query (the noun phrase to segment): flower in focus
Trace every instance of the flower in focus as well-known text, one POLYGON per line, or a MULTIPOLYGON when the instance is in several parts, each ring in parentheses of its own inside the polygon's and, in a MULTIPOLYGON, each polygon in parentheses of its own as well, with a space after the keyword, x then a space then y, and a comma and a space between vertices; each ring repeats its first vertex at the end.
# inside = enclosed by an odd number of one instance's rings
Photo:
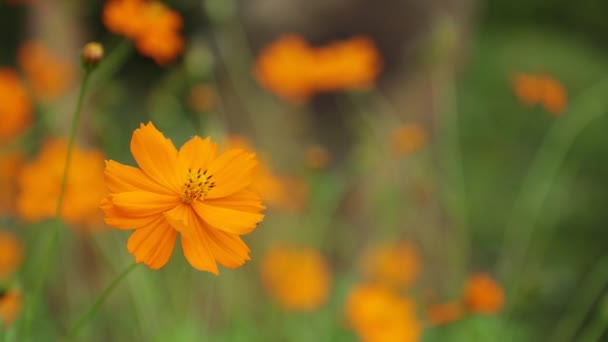
POLYGON ((482 314, 492 314, 497 312, 502 308, 504 300, 504 295, 503 290, 497 282, 493 278, 486 274, 482 273, 478 273, 471 276, 466 286, 464 296, 464 303, 466 307, 470 312, 482 314))
MULTIPOLYGON (((51 218, 56 215, 57 203, 61 188, 68 145, 64 139, 48 139, 43 145, 36 158, 25 164, 17 179, 20 192, 16 202, 18 214, 26 220, 33 221, 51 218)), ((103 154, 98 150, 85 150, 75 145, 72 152, 66 188, 61 210, 61 217, 68 223, 89 226, 95 226, 101 220, 101 213, 98 208, 99 202, 106 193, 103 177, 103 154)))
POLYGON ((110 0, 105 3, 103 14, 103 23, 112 32, 128 37, 134 41, 137 49, 142 54, 152 58, 160 65, 168 64, 176 58, 183 51, 184 43, 180 31, 182 27, 182 19, 179 14, 159 1, 129 0, 110 0))
POLYGON ((32 116, 32 106, 26 90, 22 84, 16 72, 12 69, 0 67, 0 142, 5 142, 16 137, 24 131, 30 124, 32 116))
POLYGON ((413 245, 406 241, 397 241, 374 246, 363 255, 361 262, 362 273, 370 280, 388 285, 394 287, 401 287, 411 285, 416 279, 420 272, 420 260, 416 251, 413 245))
POLYGON ((567 92, 563 85, 553 77, 545 75, 540 75, 524 74, 520 73, 513 76, 513 90, 520 102, 527 106, 532 106, 538 104, 542 105, 548 112, 554 115, 559 115, 566 109, 567 103, 567 92))
POLYGON ((20 66, 27 78, 35 96, 42 101, 47 101, 52 100, 62 95, 73 85, 74 71, 74 65, 67 60, 49 50, 41 41, 35 40, 31 40, 23 43, 19 48, 17 55, 17 60, 20 66))
POLYGON ((4 328, 6 328, 12 324, 16 319, 20 313, 23 305, 23 298, 21 292, 17 290, 4 290, 0 289, 0 322, 3 323, 4 328))
POLYGON ((402 124, 394 129, 390 136, 390 142, 393 152, 398 155, 408 155, 419 150, 427 142, 427 136, 425 130, 420 125, 413 123, 406 124, 402 124))
POLYGON ((4 230, 0 230, 0 280, 7 278, 15 272, 20 266, 23 260, 23 246, 16 236, 9 232, 4 230))
POLYGON ((24 160, 23 154, 19 152, 11 152, 4 154, 0 154, 0 189, 3 189, 0 192, 0 215, 6 215, 14 212, 15 208, 15 202, 18 188, 15 180, 17 177, 24 160))
POLYGON ((331 276, 327 263, 319 251, 311 248, 298 248, 291 246, 279 245, 273 247, 268 251, 262 260, 261 273, 263 283, 268 292, 275 298, 280 305, 289 310, 308 311, 317 309, 325 303, 331 283, 331 276))
POLYGON ((464 314, 463 308, 461 302, 455 301, 457 302, 451 302, 439 304, 435 304, 431 306, 427 309, 427 314, 430 320, 433 325, 441 325, 453 322, 461 318, 464 314))
POLYGON ((305 152, 304 159, 306 166, 312 169, 324 169, 328 165, 330 158, 329 153, 326 148, 320 145, 312 145, 307 148, 305 152))
POLYGON ((105 224, 119 229, 134 230, 127 243, 127 250, 135 256, 136 262, 145 264, 152 269, 159 269, 167 263, 172 253, 178 232, 181 236, 181 244, 185 257, 194 268, 219 274, 217 264, 230 268, 237 268, 250 259, 248 246, 242 241, 240 236, 252 232, 264 216, 261 212, 264 208, 258 195, 248 189, 253 181, 258 163, 254 154, 235 148, 218 155, 217 145, 208 138, 204 139, 196 136, 187 141, 178 151, 170 140, 157 130, 151 122, 135 129, 131 141, 131 151, 139 168, 127 166, 110 160, 106 162, 105 179, 110 193, 103 200, 101 206, 105 214, 105 224))
POLYGON ((355 37, 342 41, 337 41, 321 47, 312 47, 300 36, 293 34, 288 34, 279 38, 264 48, 258 56, 254 70, 254 76, 263 87, 283 98, 296 103, 302 103, 318 92, 328 92, 349 89, 363 89, 372 86, 381 69, 381 58, 373 42, 365 37, 355 37))
POLYGON ((422 331, 421 323, 416 316, 415 304, 411 299, 405 298, 385 287, 367 284, 358 286, 351 290, 346 299, 346 316, 350 325, 363 341, 397 341, 402 342, 419 341, 422 331))

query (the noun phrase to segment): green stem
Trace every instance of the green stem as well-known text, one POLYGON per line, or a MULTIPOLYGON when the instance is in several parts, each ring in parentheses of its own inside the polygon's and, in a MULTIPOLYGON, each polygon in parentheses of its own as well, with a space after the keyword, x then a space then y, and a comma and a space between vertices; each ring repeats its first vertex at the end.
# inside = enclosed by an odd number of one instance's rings
POLYGON ((583 282, 583 286, 580 290, 576 291, 578 295, 575 300, 571 301, 574 305, 568 310, 568 314, 559 322, 554 330, 553 335, 550 341, 559 342, 573 341, 577 332, 596 303, 608 283, 608 257, 599 260, 589 273, 588 279, 583 282))
POLYGON ((63 174, 60 187, 60 191, 58 196, 55 216, 53 223, 52 231, 45 249, 44 256, 43 264, 40 269, 39 276, 35 284, 33 295, 29 304, 26 309, 25 318, 24 339, 29 341, 31 324, 33 319, 33 313, 34 305, 40 296, 50 269, 50 264, 59 236, 62 225, 61 216, 61 210, 66 191, 73 148, 75 142, 78 125, 85 95, 92 70, 86 70, 81 84, 76 106, 72 119, 63 174))
MULTIPOLYGON (((510 216, 506 226, 502 255, 498 267, 499 273, 503 279, 522 278, 516 275, 521 273, 521 268, 524 264, 526 255, 530 247, 534 233, 546 199, 556 176, 575 140, 591 122, 608 112, 608 98, 604 96, 608 91, 608 79, 605 79, 587 91, 573 102, 568 112, 554 123, 547 133, 535 158, 521 186, 520 192, 516 199, 510 216)), ((511 284, 507 284, 506 288, 512 292, 508 303, 513 303, 517 290, 515 281, 511 279, 511 284)))
POLYGON ((90 320, 95 314, 99 309, 109 295, 121 282, 138 264, 136 263, 131 264, 116 277, 113 281, 102 293, 93 304, 87 311, 72 327, 69 331, 68 337, 73 338, 77 336, 80 331, 90 320))

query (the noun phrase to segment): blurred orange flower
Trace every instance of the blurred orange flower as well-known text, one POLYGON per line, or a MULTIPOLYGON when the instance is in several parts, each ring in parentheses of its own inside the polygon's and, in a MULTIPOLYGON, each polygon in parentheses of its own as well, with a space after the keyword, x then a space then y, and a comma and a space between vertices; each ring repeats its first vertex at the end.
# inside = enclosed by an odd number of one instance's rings
POLYGON ((23 247, 21 243, 14 234, 4 230, 0 230, 0 280, 8 277, 14 273, 20 266, 23 260, 23 247))
POLYGON ((74 73, 74 65, 67 60, 51 52, 41 41, 35 40, 29 40, 20 45, 17 55, 17 61, 27 78, 35 96, 42 101, 47 101, 52 100, 62 95, 73 85, 74 73))
POLYGON ((361 268, 364 275, 370 280, 394 287, 410 286, 417 278, 421 269, 419 256, 414 246, 406 241, 398 241, 396 242, 390 242, 374 246, 367 251, 363 256, 361 260, 361 268))
POLYGON ((419 125, 415 123, 409 123, 400 125, 394 129, 390 136, 390 142, 393 152, 398 155, 408 155, 419 150, 427 142, 427 135, 425 130, 419 125))
POLYGON ((129 0, 108 0, 104 6, 103 15, 103 21, 106 28, 112 32, 125 36, 133 40, 139 52, 154 59, 160 65, 165 65, 174 60, 182 51, 184 47, 184 42, 180 32, 182 25, 182 19, 179 14, 159 1, 129 0))
POLYGON ((363 341, 397 341, 401 342, 420 341, 422 330, 421 324, 416 315, 415 303, 411 299, 403 297, 385 287, 367 284, 358 286, 351 290, 346 299, 346 317, 351 326, 363 341))
POLYGON ((152 269, 159 269, 167 263, 173 251, 177 234, 181 233, 181 243, 185 257, 194 268, 219 274, 217 263, 229 268, 237 268, 250 259, 248 247, 239 236, 252 232, 265 216, 260 213, 264 209, 259 196, 248 189, 252 182, 258 162, 253 154, 240 149, 231 149, 218 155, 217 145, 208 138, 204 139, 196 136, 187 141, 178 151, 170 140, 157 130, 151 122, 135 130, 131 142, 131 152, 140 168, 131 167, 112 161, 106 161, 105 180, 111 193, 103 199, 101 206, 105 214, 105 222, 110 226, 120 229, 134 230, 127 244, 128 251, 135 256, 136 262, 145 264, 152 269))
POLYGON ((15 204, 18 187, 15 181, 22 165, 24 160, 23 154, 20 152, 10 152, 3 154, 0 153, 0 189, 3 189, 0 193, 0 215, 5 214, 13 213, 15 209, 15 204))
POLYGON ((358 36, 342 41, 337 41, 321 47, 312 47, 300 36, 293 34, 288 34, 279 38, 264 48, 258 56, 254 70, 254 75, 261 85, 278 96, 297 103, 306 102, 314 93, 352 89, 364 89, 372 86, 381 70, 381 58, 373 42, 367 37, 358 36))
POLYGON ((451 302, 439 304, 435 304, 431 306, 427 309, 427 314, 430 320, 433 325, 441 325, 445 324, 450 323, 459 319, 464 315, 464 311, 462 305, 459 301, 451 302))
POLYGON ((22 84, 16 72, 12 69, 0 67, 0 123, 0 142, 5 142, 16 137, 20 134, 28 127, 31 122, 32 114, 32 106, 26 90, 22 84))
POLYGON ((330 156, 328 150, 324 146, 320 145, 310 145, 305 151, 304 159, 306 166, 312 169, 322 169, 326 168, 330 160, 330 156))
POLYGON ((16 319, 20 313, 23 305, 23 300, 21 292, 17 290, 0 290, 0 320, 3 324, 4 328, 6 328, 12 324, 16 319))
POLYGON ((280 305, 289 310, 304 311, 312 311, 322 306, 326 301, 331 284, 331 276, 328 265, 319 251, 311 248, 300 248, 284 245, 278 245, 269 249, 263 258, 261 266, 261 274, 263 283, 268 292, 275 298, 280 305))
POLYGON ((464 303, 466 307, 470 312, 482 314, 491 314, 496 313, 501 310, 504 300, 504 295, 503 290, 497 282, 493 278, 486 274, 482 273, 472 274, 465 288, 464 303))
MULTIPOLYGON (((264 201, 271 207, 281 210, 291 212, 299 210, 303 207, 308 196, 308 189, 305 183, 300 179, 292 177, 281 176, 274 173, 267 161, 261 155, 260 160, 260 164, 256 172, 255 178, 251 186, 251 190, 259 194, 264 201)), ((252 152, 255 151, 252 145, 246 137, 238 135, 230 135, 227 140, 227 148, 237 148, 252 152)))
MULTIPOLYGON (((33 221, 54 217, 56 215, 57 203, 63 177, 67 150, 67 141, 55 138, 46 141, 43 145, 36 158, 28 162, 22 169, 17 180, 20 190, 17 200, 17 210, 20 216, 26 220, 33 221)), ((103 156, 100 150, 93 150, 87 151, 75 145, 72 152, 67 184, 61 212, 62 218, 70 224, 78 224, 93 228, 101 219, 101 213, 98 208, 100 201, 106 193, 103 178, 103 156)))
POLYGON ((553 77, 546 75, 542 75, 524 74, 520 73, 513 76, 513 90, 518 98, 524 105, 531 106, 538 104, 542 105, 548 112, 554 115, 559 115, 566 109, 567 103, 567 91, 561 83, 553 77))

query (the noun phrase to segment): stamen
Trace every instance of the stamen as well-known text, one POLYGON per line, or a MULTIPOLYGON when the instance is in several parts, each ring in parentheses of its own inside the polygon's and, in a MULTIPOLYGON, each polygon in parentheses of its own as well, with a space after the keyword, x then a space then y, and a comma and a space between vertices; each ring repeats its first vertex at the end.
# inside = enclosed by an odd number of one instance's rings
POLYGON ((209 191, 215 187, 215 182, 211 182, 212 175, 207 176, 207 170, 201 170, 200 168, 193 171, 189 168, 188 170, 187 179, 182 188, 182 193, 180 197, 183 203, 189 204, 193 201, 202 199, 206 196, 209 191))

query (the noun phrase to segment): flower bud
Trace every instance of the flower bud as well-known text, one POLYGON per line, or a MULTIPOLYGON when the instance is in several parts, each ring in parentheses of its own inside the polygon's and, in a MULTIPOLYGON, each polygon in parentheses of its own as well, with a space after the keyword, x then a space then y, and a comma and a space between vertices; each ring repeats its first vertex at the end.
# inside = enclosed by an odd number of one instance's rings
POLYGON ((85 68, 94 68, 100 63, 104 56, 104 50, 103 45, 97 42, 89 42, 83 47, 82 52, 82 61, 85 68))

